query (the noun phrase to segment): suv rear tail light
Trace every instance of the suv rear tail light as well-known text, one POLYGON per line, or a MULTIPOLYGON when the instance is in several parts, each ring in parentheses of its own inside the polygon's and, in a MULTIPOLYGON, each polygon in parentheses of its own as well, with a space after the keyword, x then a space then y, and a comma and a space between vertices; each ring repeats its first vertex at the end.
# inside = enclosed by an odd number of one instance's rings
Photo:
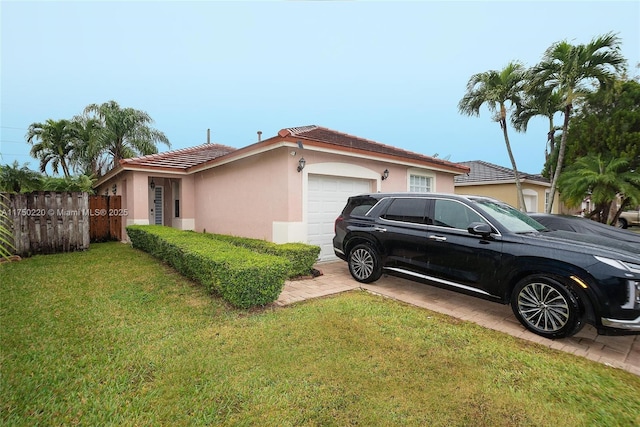
POLYGON ((344 219, 342 215, 341 215, 337 217, 334 223, 334 235, 337 231, 337 226, 338 222, 340 222, 344 219))

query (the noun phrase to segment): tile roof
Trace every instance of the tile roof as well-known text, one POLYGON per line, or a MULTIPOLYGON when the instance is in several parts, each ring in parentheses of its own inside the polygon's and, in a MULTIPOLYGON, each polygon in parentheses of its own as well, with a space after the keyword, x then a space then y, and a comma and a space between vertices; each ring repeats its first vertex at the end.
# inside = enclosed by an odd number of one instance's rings
MULTIPOLYGON (((476 183, 502 181, 514 181, 514 173, 512 169, 507 168, 483 161, 468 161, 458 163, 464 165, 470 168, 470 172, 467 174, 455 176, 454 179, 455 184, 476 183)), ((537 181, 545 183, 549 183, 549 180, 539 174, 529 174, 519 171, 521 180, 528 180, 537 181)))
POLYGON ((416 153, 315 125, 288 128, 280 130, 276 136, 237 150, 235 148, 218 144, 207 144, 150 155, 120 160, 120 167, 125 169, 134 168, 188 172, 195 169, 205 168, 219 158, 235 152, 239 154, 253 151, 260 145, 271 145, 283 139, 312 144, 334 146, 336 150, 358 152, 361 156, 368 153, 405 159, 437 166, 455 173, 467 173, 467 167, 450 161, 416 153))
POLYGON ((278 132, 278 136, 285 137, 290 136, 304 140, 316 141, 334 145, 340 148, 356 149, 369 152, 388 155, 440 165, 464 171, 465 167, 461 167, 461 164, 438 158, 424 155, 351 135, 315 125, 296 127, 283 129, 278 132))
POLYGON ((186 170, 191 167, 198 165, 225 155, 236 150, 235 148, 218 144, 205 144, 197 146, 183 149, 179 149, 161 153, 132 158, 124 159, 120 161, 120 166, 131 166, 148 167, 178 170, 186 170))

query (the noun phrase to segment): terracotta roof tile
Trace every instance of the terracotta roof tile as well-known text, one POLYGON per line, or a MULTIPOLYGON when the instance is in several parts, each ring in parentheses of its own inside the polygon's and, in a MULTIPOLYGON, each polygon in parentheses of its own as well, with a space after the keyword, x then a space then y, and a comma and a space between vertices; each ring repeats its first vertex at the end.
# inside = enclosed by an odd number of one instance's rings
POLYGON ((205 144, 197 146, 150 155, 133 158, 124 159, 119 162, 123 166, 135 166, 184 170, 217 158, 225 155, 236 150, 235 148, 218 144, 205 144))
MULTIPOLYGON (((468 161, 458 163, 464 165, 470 168, 469 174, 459 175, 453 178, 456 184, 502 181, 514 181, 514 174, 513 169, 511 169, 483 161, 468 161)), ((530 174, 519 171, 521 179, 524 179, 549 183, 549 180, 538 174, 530 174)))
POLYGON ((344 148, 349 148, 389 155, 441 165, 451 168, 464 169, 460 164, 437 158, 405 150, 366 139, 318 126, 312 125, 310 126, 294 127, 281 130, 278 135, 282 137, 291 136, 303 139, 322 142, 344 148))

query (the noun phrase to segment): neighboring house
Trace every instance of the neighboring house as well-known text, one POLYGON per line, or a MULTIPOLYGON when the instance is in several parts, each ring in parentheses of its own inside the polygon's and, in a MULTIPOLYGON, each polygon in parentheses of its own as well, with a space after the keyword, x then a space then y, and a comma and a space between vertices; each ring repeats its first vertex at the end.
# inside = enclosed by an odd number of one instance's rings
POLYGON ((332 243, 335 221, 349 196, 367 192, 454 192, 454 176, 470 172, 466 166, 404 150, 318 126, 281 129, 276 136, 239 149, 217 144, 208 144, 125 160, 98 180, 95 186, 98 194, 117 194, 122 196, 122 208, 128 211, 122 227, 133 224, 161 224, 181 229, 212 232, 263 239, 277 243, 302 242, 321 246, 320 260, 334 259, 332 243))
MULTIPOLYGON (((513 170, 483 161, 470 161, 458 163, 471 168, 469 173, 455 177, 455 194, 478 195, 492 197, 503 201, 517 208, 517 190, 513 170)), ((539 174, 531 174, 519 172, 520 179, 527 212, 545 212, 549 201, 551 184, 548 179, 539 174)), ((553 213, 559 213, 559 203, 557 193, 553 206, 553 213)))

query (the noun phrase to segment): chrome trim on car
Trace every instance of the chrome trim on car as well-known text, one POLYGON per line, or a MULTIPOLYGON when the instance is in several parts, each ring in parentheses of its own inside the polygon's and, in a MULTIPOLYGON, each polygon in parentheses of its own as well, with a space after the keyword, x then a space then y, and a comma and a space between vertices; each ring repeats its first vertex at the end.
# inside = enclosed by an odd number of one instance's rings
POLYGON ((344 251, 341 250, 341 249, 334 247, 334 251, 344 255, 345 254, 344 251))
POLYGON ((425 275, 408 270, 392 267, 385 267, 385 270, 391 270, 400 273, 420 278, 427 280, 432 281, 467 290, 477 293, 489 296, 493 296, 492 295, 482 290, 465 285, 430 276, 425 275))
POLYGON ((636 304, 640 305, 640 280, 628 280, 628 293, 627 300, 626 304, 622 305, 621 308, 626 309, 633 309, 636 304))
POLYGON ((640 331, 640 316, 633 320, 626 320, 606 318, 601 318, 602 326, 626 330, 635 331, 640 331))

